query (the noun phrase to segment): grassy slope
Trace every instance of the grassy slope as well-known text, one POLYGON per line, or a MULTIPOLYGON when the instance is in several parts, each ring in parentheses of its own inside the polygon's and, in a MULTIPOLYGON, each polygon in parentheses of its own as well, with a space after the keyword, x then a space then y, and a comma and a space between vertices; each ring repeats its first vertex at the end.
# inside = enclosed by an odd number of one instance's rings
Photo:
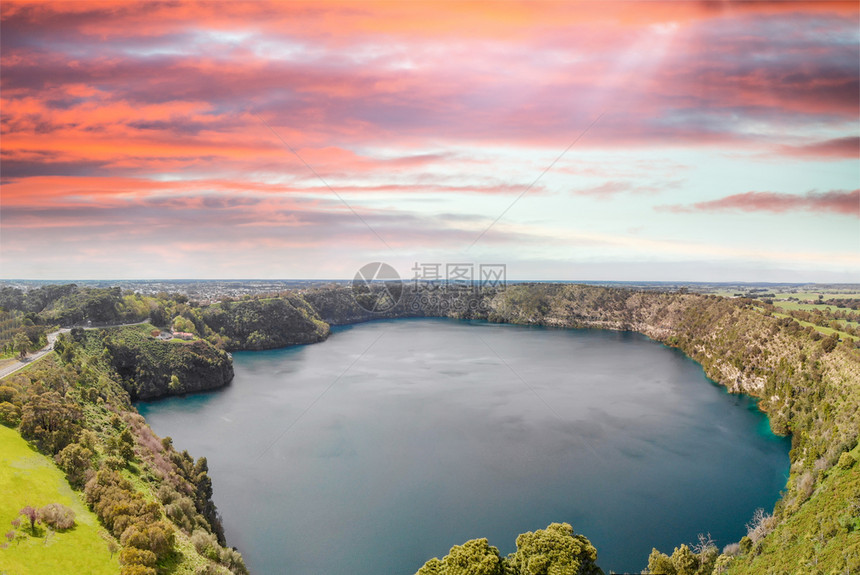
MULTIPOLYGON (((746 574, 790 574, 794 575, 835 574, 851 574, 860 572, 860 532, 848 528, 849 521, 856 521, 849 510, 851 505, 860 505, 860 464, 856 463, 847 471, 835 466, 828 470, 825 477, 810 498, 792 515, 784 521, 764 540, 759 551, 736 562, 728 572, 733 575, 746 574)), ((860 458, 860 445, 852 451, 855 458, 860 458)))
MULTIPOLYGON (((26 541, 14 542, 7 550, 0 549, 0 575, 81 574, 117 574, 120 570, 117 553, 111 558, 104 536, 110 538, 96 516, 88 510, 80 493, 72 490, 61 470, 56 467, 49 457, 39 453, 14 430, 0 425, 0 537, 12 528, 9 523, 23 506, 30 505, 37 507, 56 501, 75 509, 78 525, 72 531, 52 534, 48 547, 53 549, 50 555, 37 555, 35 551, 46 549, 42 539, 33 538, 30 551, 25 552, 26 541), (88 551, 94 545, 100 545, 100 553, 95 555, 88 551), (35 488, 29 469, 38 470, 35 488), (15 471, 16 466, 26 469, 27 473, 15 471), (89 564, 84 561, 89 554, 89 564)), ((161 575, 194 575, 201 567, 208 566, 211 573, 230 575, 228 570, 200 556, 195 550, 188 535, 177 529, 175 552, 159 565, 161 575)), ((100 381, 100 391, 123 412, 129 398, 118 384, 110 380, 111 375, 103 360, 93 361, 101 349, 97 332, 88 332, 92 336, 76 353, 78 363, 87 363, 91 379, 100 381)), ((27 379, 44 377, 47 372, 36 370, 62 371, 62 366, 56 354, 48 354, 0 382, 4 385, 15 385, 11 379, 27 387, 32 384, 27 379)), ((105 456, 103 435, 111 430, 110 418, 114 414, 103 405, 85 402, 81 406, 85 418, 84 427, 96 431, 101 439, 96 453, 105 456)), ((152 475, 152 469, 139 460, 130 466, 134 473, 126 469, 121 472, 148 501, 157 501, 154 492, 160 484, 142 481, 141 474, 152 475)), ((137 444, 138 455, 145 451, 137 444)))
POLYGON ((6 549, 0 550, 0 574, 13 574, 54 575, 60 573, 117 574, 120 568, 116 554, 112 559, 106 541, 100 534, 102 530, 95 515, 88 510, 78 495, 71 490, 63 474, 50 459, 34 450, 15 430, 0 425, 0 529, 4 533, 11 529, 10 522, 25 505, 40 507, 53 502, 65 504, 76 512, 76 526, 69 531, 53 533, 46 542, 44 537, 27 536, 14 542, 6 549))

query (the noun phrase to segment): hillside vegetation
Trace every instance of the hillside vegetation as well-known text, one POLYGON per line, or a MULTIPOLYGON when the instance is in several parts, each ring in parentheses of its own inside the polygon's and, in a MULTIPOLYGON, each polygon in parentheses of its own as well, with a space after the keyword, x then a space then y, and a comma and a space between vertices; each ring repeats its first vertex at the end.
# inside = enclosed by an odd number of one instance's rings
MULTIPOLYGON (((151 337, 149 326, 143 325, 106 330, 101 332, 80 330, 72 334, 72 339, 88 346, 94 351, 103 353, 118 376, 124 388, 129 394, 132 400, 152 398, 170 394, 177 394, 209 390, 227 385, 233 378, 232 362, 226 353, 217 349, 205 341, 183 342, 167 342, 151 337)), ((59 343, 58 350, 62 352, 63 343, 59 343)))
MULTIPOLYGON (((110 346, 134 333, 135 328, 80 332, 58 339, 57 352, 2 380, 0 387, 0 424, 13 428, 36 449, 53 458, 69 484, 54 488, 60 493, 70 485, 78 490, 103 527, 107 540, 112 541, 124 575, 182 574, 187 575, 247 573, 240 554, 225 546, 219 515, 211 499, 213 491, 205 458, 193 459, 187 452, 174 449, 170 438, 158 438, 131 406, 131 398, 114 366, 110 346)), ((47 569, 52 563, 49 554, 37 553, 30 558, 35 566, 47 569)), ((73 561, 74 550, 66 549, 63 561, 73 561)), ((71 569, 50 572, 86 573, 91 571, 71 569)), ((187 344, 158 342, 179 349, 187 344)), ((0 566, 6 555, 11 549, 0 550, 0 566)), ((134 357, 145 357, 145 350, 134 357)))
MULTIPOLYGON (((125 559, 163 573, 192 573, 196 569, 244 571, 239 555, 226 547, 211 497, 212 489, 205 462, 175 451, 168 439, 159 440, 130 405, 131 399, 207 389, 228 383, 233 371, 224 349, 262 349, 324 340, 332 325, 401 317, 450 317, 519 324, 636 331, 682 351, 702 365, 706 374, 731 392, 750 394, 767 414, 774 433, 792 436, 791 473, 779 503, 751 518, 747 537, 720 551, 705 538, 697 542, 679 542, 674 550, 655 551, 641 561, 655 573, 683 575, 783 573, 848 574, 860 571, 860 415, 860 352, 850 334, 834 329, 822 335, 820 325, 783 314, 766 302, 750 299, 559 284, 522 284, 495 291, 406 290, 398 304, 383 314, 363 310, 349 288, 329 288, 201 306, 178 294, 148 298, 115 292, 81 294, 79 288, 46 289, 20 299, 4 289, 0 299, 18 305, 8 312, 11 323, 30 320, 34 327, 77 315, 67 310, 113 306, 117 319, 138 319, 146 315, 155 327, 181 327, 201 339, 191 343, 154 341, 146 325, 109 330, 79 331, 59 340, 56 353, 31 368, 4 380, 0 392, 0 422, 19 428, 22 435, 48 455, 57 455, 71 483, 81 487, 105 527, 126 547, 125 559), (133 512, 118 517, 111 511, 117 497, 133 512)), ((500 558, 494 563, 492 547, 484 540, 452 548, 453 558, 430 561, 420 573, 448 573, 454 564, 471 573, 483 573, 481 565, 501 567, 507 575, 549 573, 538 559, 531 563, 500 558)), ((547 555, 558 551, 551 537, 540 539, 547 555)))
POLYGON ((329 326, 319 318, 316 312, 309 304, 299 297, 286 296, 282 298, 271 298, 215 304, 204 309, 201 315, 207 329, 222 337, 226 349, 260 350, 284 347, 289 345, 315 343, 323 340, 329 335, 329 326))

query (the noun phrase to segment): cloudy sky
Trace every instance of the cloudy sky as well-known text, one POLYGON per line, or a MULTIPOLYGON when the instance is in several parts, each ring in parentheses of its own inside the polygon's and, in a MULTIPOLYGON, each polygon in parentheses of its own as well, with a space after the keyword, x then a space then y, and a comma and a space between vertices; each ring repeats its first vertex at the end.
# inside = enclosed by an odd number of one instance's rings
POLYGON ((509 279, 758 281, 860 281, 860 15, 857 2, 643 2, 519 3, 394 2, 43 3, 2 2, 2 149, 0 213, 3 278, 350 278, 364 262, 387 261, 406 277, 415 263, 506 263, 509 279))

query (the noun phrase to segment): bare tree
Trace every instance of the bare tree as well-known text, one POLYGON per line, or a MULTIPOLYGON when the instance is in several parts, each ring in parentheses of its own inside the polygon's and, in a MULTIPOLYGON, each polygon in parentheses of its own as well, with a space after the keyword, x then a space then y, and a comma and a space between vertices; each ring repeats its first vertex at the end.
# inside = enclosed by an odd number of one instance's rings
POLYGON ((766 512, 761 508, 757 508, 750 522, 746 524, 748 530, 747 535, 753 544, 757 543, 773 530, 776 525, 776 518, 766 512))

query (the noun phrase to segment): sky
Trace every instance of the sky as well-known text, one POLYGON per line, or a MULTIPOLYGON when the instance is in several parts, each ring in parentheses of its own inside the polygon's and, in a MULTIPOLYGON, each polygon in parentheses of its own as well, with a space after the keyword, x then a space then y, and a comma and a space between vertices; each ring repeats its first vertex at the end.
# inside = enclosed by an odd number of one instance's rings
POLYGON ((0 10, 0 277, 7 279, 350 278, 367 262, 388 262, 404 278, 427 275, 428 266, 505 264, 508 280, 860 282, 860 8, 857 2, 620 2, 100 2, 3 2, 0 10))

